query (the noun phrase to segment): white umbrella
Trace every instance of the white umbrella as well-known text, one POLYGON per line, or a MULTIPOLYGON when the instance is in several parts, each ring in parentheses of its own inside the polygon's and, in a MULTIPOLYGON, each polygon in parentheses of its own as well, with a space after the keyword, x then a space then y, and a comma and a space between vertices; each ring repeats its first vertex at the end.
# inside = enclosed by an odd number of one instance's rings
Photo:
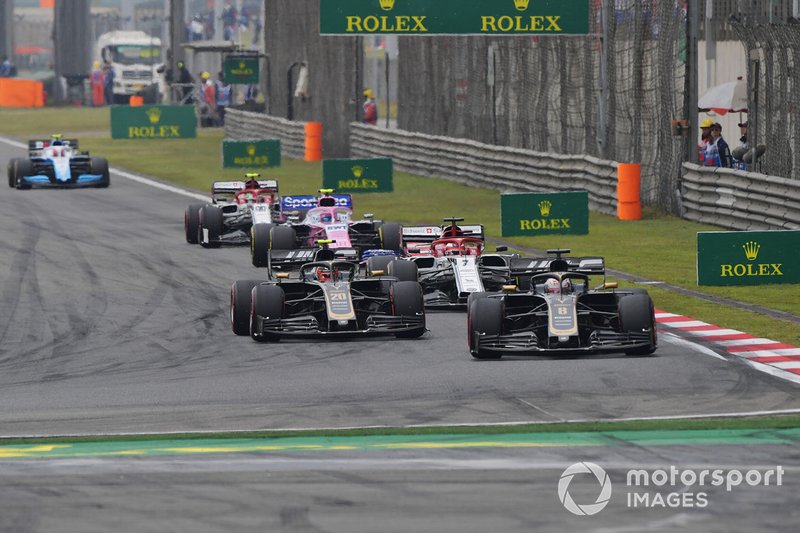
POLYGON ((747 112, 747 83, 743 80, 732 81, 709 88, 707 92, 699 99, 698 106, 699 110, 712 110, 721 115, 724 115, 729 112, 747 112))

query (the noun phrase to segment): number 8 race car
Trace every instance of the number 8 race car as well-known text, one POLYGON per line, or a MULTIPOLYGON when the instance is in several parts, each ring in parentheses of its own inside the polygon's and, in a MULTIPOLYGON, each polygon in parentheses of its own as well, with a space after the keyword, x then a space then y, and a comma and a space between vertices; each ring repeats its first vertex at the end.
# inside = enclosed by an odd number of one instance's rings
POLYGON ((547 250, 557 258, 530 259, 527 271, 520 270, 520 258, 508 259, 517 265, 511 277, 530 285, 527 290, 519 291, 521 283, 505 285, 503 292, 485 293, 474 293, 469 296, 467 322, 469 350, 476 359, 498 359, 504 354, 539 354, 621 352, 632 355, 647 355, 656 351, 657 339, 653 301, 644 289, 607 290, 616 288, 616 283, 605 283, 604 260, 599 257, 577 258, 561 258, 570 250, 547 250), (603 275, 603 284, 597 289, 589 289, 589 277, 593 275, 603 275))
POLYGON ((7 171, 9 187, 21 189, 42 188, 66 188, 89 187, 104 188, 110 186, 110 175, 106 158, 90 157, 89 152, 78 152, 78 139, 62 139, 60 135, 53 135, 50 140, 31 140, 28 144, 28 159, 14 158, 9 161, 7 171))

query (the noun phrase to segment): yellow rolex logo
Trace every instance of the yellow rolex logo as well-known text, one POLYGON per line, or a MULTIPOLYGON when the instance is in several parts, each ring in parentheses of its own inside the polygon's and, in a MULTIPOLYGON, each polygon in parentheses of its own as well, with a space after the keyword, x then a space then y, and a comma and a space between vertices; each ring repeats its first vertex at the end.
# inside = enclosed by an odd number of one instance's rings
POLYGON ((748 260, 753 261, 757 259, 760 248, 760 246, 757 242, 753 241, 749 241, 742 245, 748 260))
POLYGON ((239 63, 239 67, 240 69, 244 69, 246 65, 247 64, 243 61, 240 61, 239 63))
POLYGON ((360 178, 363 174, 365 169, 361 166, 355 165, 357 166, 352 167, 352 170, 353 174, 356 178, 360 178))
POLYGON ((256 146, 252 144, 250 144, 246 146, 246 151, 249 156, 254 156, 256 151, 256 146))
POLYGON ((524 11, 528 8, 530 0, 514 0, 514 4, 516 9, 519 11, 524 11))
POLYGON ((542 200, 538 205, 540 212, 542 216, 547 217, 550 215, 552 204, 551 202, 547 200, 542 200))
POLYGON ((154 124, 158 123, 160 121, 161 113, 161 109, 153 107, 147 110, 146 113, 151 123, 154 124))
POLYGON ((386 11, 390 11, 394 8, 395 0, 379 0, 379 3, 382 10, 386 11))

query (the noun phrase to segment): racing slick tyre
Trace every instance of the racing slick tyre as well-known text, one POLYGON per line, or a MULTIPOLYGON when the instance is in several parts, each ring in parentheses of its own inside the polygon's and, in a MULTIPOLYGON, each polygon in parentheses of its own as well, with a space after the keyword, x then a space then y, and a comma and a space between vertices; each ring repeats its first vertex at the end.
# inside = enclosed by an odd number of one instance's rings
POLYGON ((502 300, 495 298, 488 298, 485 293, 474 293, 470 295, 471 301, 467 317, 468 343, 470 352, 475 359, 500 359, 501 355, 497 353, 488 353, 480 349, 476 333, 491 335, 497 335, 501 333, 504 310, 502 300))
POLYGON ((272 226, 270 233, 270 237, 271 241, 270 245, 270 249, 283 250, 294 250, 297 246, 297 241, 295 229, 287 226, 272 226))
POLYGON ((368 275, 371 275, 371 272, 376 271, 382 271, 386 274, 388 267, 389 263, 395 259, 395 257, 390 255, 388 256, 372 256, 367 259, 367 269, 368 275))
POLYGON ((423 317, 423 322, 421 327, 406 331, 395 333, 396 337, 401 338, 418 338, 426 332, 423 296, 421 285, 415 281, 398 281, 391 286, 390 293, 390 297, 394 316, 423 317))
POLYGON ((230 316, 233 333, 239 336, 248 336, 250 333, 250 315, 252 306, 251 297, 253 288, 262 281, 256 280, 238 280, 232 284, 231 291, 230 316))
POLYGON ((25 159, 18 159, 15 166, 15 184, 18 189, 29 189, 33 187, 29 184, 25 183, 20 179, 24 176, 29 176, 34 174, 34 167, 32 161, 25 159))
POLYGON ((382 249, 397 251, 402 251, 402 228, 400 224, 388 222, 382 224, 379 229, 380 244, 382 249))
POLYGON ((222 211, 219 207, 212 205, 204 205, 199 210, 198 239, 201 245, 205 248, 217 248, 221 246, 218 240, 221 236, 223 231, 223 215, 222 211))
POLYGON ((7 167, 7 174, 9 187, 12 188, 16 187, 17 182, 16 179, 16 168, 18 164, 19 158, 13 158, 8 161, 7 167))
POLYGON ((274 334, 257 334, 255 330, 255 317, 259 316, 272 319, 279 318, 283 318, 285 307, 285 295, 283 289, 276 285, 255 285, 252 291, 252 299, 249 331, 252 338, 259 342, 278 342, 281 336, 274 334))
POLYGON ((199 210, 203 207, 203 204, 192 204, 187 207, 185 211, 185 236, 187 243, 194 244, 198 243, 199 210))
POLYGON ((271 231, 274 225, 267 223, 256 223, 251 228, 251 257, 253 266, 258 267, 267 267, 269 262, 269 252, 271 245, 271 231))
POLYGON ((106 158, 92 157, 90 166, 92 174, 100 174, 102 177, 100 181, 97 185, 98 188, 107 188, 110 184, 110 176, 108 162, 106 158))
POLYGON ((619 314, 620 328, 622 332, 638 333, 647 332, 650 334, 650 341, 648 345, 641 348, 626 351, 626 355, 648 355, 653 353, 656 349, 657 344, 655 314, 652 301, 648 294, 635 293, 621 297, 618 304, 619 314))
POLYGON ((418 274, 418 267, 413 261, 401 260, 396 259, 388 263, 387 275, 397 277, 399 281, 410 281, 417 282, 419 277, 418 274))

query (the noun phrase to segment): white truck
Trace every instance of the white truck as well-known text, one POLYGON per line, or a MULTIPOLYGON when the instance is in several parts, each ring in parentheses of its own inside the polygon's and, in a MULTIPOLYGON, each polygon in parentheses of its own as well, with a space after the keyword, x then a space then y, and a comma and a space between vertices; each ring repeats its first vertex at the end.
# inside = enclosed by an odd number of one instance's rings
POLYGON ((161 52, 161 40, 142 31, 113 31, 100 35, 95 46, 95 58, 102 64, 110 64, 114 72, 114 80, 113 87, 114 103, 128 103, 130 96, 144 88, 161 80, 157 68, 162 65, 161 52))

